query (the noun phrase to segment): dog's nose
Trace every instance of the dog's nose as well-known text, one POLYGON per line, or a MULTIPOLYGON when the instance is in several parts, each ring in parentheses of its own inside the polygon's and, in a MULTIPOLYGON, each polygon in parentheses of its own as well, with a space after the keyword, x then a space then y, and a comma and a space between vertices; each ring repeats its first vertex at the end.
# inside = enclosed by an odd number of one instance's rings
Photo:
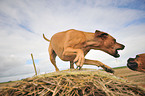
POLYGON ((123 50, 125 47, 126 46, 121 44, 121 48, 118 50, 123 50))
POLYGON ((122 51, 125 47, 125 45, 122 45, 122 51))

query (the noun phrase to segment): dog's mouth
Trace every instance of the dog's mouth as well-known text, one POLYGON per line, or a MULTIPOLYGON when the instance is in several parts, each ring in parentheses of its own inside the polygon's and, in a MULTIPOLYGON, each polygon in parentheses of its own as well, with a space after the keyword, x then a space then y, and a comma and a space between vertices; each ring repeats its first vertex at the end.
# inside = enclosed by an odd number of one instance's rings
POLYGON ((117 48, 115 51, 114 57, 116 58, 120 57, 119 52, 118 54, 118 50, 123 50, 125 46, 123 44, 121 48, 117 48))
POLYGON ((116 50, 115 53, 114 57, 116 58, 120 57, 119 52, 118 54, 118 50, 116 50))
POLYGON ((120 53, 119 55, 118 50, 122 50, 120 49, 116 49, 115 52, 114 56, 115 58, 119 58, 120 57, 120 53))
POLYGON ((129 58, 127 62, 127 67, 132 70, 136 71, 137 67, 138 69, 138 64, 135 60, 134 58, 129 58))
POLYGON ((120 54, 119 54, 117 49, 115 50, 110 53, 107 53, 116 58, 118 58, 120 57, 120 54))

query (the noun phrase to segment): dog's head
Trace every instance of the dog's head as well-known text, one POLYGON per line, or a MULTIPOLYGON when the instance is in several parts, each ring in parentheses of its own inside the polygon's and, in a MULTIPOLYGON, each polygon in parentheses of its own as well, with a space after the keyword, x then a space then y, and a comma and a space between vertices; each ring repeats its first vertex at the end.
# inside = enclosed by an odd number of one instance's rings
POLYGON ((138 56, 137 54, 135 58, 129 58, 127 62, 128 69, 129 67, 131 70, 138 71, 145 71, 145 54, 139 54, 138 56))
POLYGON ((118 50, 123 50, 125 46, 115 41, 117 40, 110 35, 104 32, 102 32, 98 30, 96 30, 95 32, 95 36, 94 39, 95 37, 94 41, 95 39, 98 43, 99 40, 100 44, 100 45, 98 49, 99 49, 115 57, 116 58, 121 56, 118 54, 118 50))

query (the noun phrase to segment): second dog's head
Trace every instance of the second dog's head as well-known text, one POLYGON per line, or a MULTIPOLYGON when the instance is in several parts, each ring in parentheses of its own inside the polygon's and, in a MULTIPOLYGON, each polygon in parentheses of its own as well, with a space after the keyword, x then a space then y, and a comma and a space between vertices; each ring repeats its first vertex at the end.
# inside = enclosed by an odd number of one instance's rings
POLYGON ((127 64, 128 68, 130 68, 132 70, 136 71, 145 72, 145 54, 139 54, 138 56, 137 54, 135 58, 130 58, 128 59, 127 64))

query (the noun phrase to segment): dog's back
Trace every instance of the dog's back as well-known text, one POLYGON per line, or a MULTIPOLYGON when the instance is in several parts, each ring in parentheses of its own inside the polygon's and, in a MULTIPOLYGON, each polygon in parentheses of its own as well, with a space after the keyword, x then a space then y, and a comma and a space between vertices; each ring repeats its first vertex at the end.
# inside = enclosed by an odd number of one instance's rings
POLYGON ((75 48, 76 46, 76 48, 80 46, 76 44, 80 44, 81 42, 85 42, 85 37, 84 32, 72 29, 69 30, 61 32, 59 32, 53 35, 50 41, 50 43, 52 47, 56 54, 60 57, 62 57, 62 54, 64 50, 64 47, 70 47, 68 46, 73 47, 75 48), (66 41, 68 41, 67 43, 66 45, 66 41), (68 39, 70 40, 67 40, 68 39))

